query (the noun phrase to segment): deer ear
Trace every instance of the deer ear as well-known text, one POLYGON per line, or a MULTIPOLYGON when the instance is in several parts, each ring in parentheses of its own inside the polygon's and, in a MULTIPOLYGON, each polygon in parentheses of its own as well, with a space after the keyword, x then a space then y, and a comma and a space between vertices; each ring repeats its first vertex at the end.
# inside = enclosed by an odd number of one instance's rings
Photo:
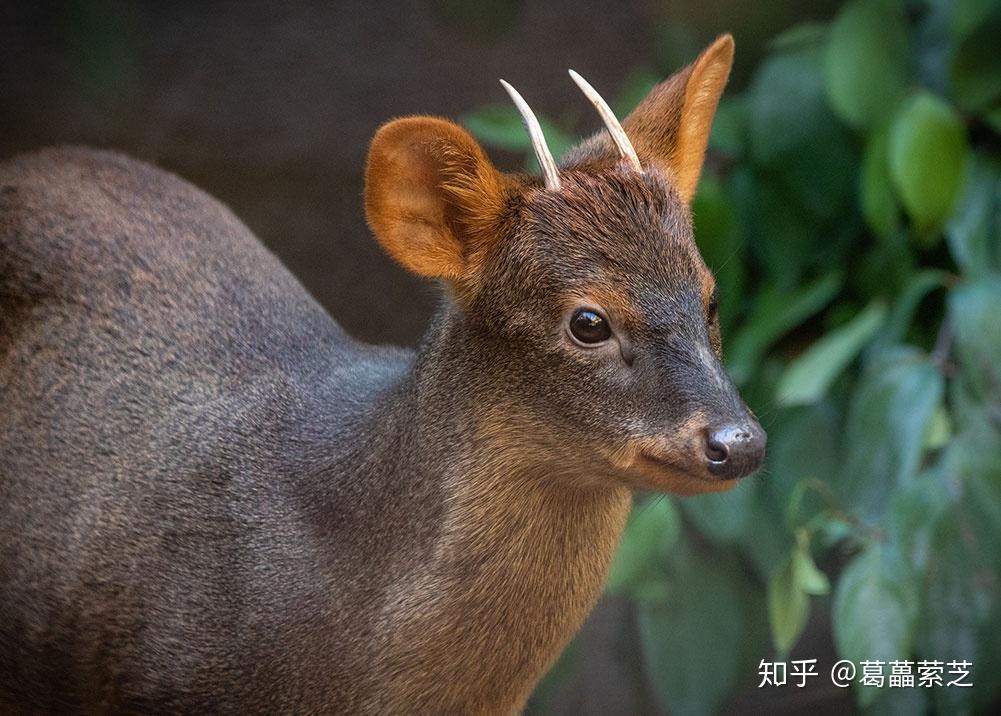
POLYGON ((462 128, 445 120, 428 117, 409 117, 390 122, 380 128, 371 144, 366 169, 365 204, 368 223, 384 250, 407 269, 424 276, 455 280, 468 271, 476 257, 495 235, 508 193, 508 179, 494 168, 477 142, 462 128))
POLYGON ((647 96, 623 122, 623 127, 633 144, 642 162, 654 161, 667 167, 674 176, 676 189, 684 201, 688 202, 694 196, 703 163, 713 118, 731 68, 735 44, 731 35, 726 34, 719 37, 699 55, 695 62, 653 88, 647 96))

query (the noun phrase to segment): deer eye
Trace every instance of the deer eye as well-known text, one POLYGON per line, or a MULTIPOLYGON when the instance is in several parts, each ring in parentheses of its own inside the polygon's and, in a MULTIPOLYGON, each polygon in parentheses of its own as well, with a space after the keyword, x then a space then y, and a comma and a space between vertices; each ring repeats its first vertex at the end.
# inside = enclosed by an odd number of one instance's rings
POLYGON ((569 329, 572 337, 579 344, 586 346, 592 346, 608 340, 611 336, 611 329, 607 320, 594 309, 586 308, 578 308, 572 315, 569 322, 569 329))

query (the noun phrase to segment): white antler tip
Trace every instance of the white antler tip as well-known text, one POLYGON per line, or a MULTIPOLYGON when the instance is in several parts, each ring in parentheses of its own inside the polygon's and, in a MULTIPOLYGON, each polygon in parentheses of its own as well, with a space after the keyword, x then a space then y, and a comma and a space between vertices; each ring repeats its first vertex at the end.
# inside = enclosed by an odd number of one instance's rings
POLYGON ((533 111, 515 88, 504 80, 500 78, 500 82, 511 98, 522 117, 531 139, 534 150, 542 171, 546 188, 550 191, 558 191, 561 186, 558 169, 546 142, 541 126, 533 111))
POLYGON ((589 82, 573 69, 569 69, 568 72, 572 79, 591 102, 600 115, 613 142, 619 151, 621 157, 625 158, 636 171, 642 172, 642 166, 634 149, 624 130, 611 109, 605 101, 589 82))

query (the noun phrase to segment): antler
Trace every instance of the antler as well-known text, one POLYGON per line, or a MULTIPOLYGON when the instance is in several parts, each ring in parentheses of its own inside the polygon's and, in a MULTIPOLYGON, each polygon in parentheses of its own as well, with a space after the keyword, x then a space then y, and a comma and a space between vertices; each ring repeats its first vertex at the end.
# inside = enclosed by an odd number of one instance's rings
POLYGON ((540 123, 529 106, 518 92, 508 83, 502 79, 501 83, 510 96, 520 113, 531 138, 532 144, 543 173, 546 189, 550 191, 559 191, 561 184, 557 167, 554 159, 547 145, 540 123))
POLYGON ((574 70, 570 69, 569 74, 573 80, 598 111, 613 142, 619 151, 621 157, 626 158, 634 169, 639 172, 643 171, 642 166, 634 149, 623 128, 606 102, 590 84, 574 70))

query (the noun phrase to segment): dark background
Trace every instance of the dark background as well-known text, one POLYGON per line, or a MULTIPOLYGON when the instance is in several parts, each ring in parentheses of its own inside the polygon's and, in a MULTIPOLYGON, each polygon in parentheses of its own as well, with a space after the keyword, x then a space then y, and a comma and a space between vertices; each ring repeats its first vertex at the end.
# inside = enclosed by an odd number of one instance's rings
MULTIPOLYGON (((0 158, 48 145, 72 143, 114 148, 174 171, 229 205, 352 334, 367 341, 415 344, 437 299, 434 287, 406 274, 381 253, 365 226, 362 208, 363 170, 368 142, 381 123, 404 114, 432 114, 455 118, 479 105, 508 101, 496 79, 509 79, 540 113, 571 118, 583 136, 597 128, 596 120, 565 73, 568 67, 580 71, 598 88, 620 88, 631 67, 652 66, 667 74, 693 59, 698 50, 722 31, 733 31, 738 49, 732 87, 740 87, 769 37, 803 19, 826 19, 837 3, 737 3, 721 0, 672 2, 579 0, 546 2, 431 0, 403 2, 120 2, 113 0, 0 3, 0 158)), ((492 153, 500 168, 518 168, 520 157, 492 153)))

